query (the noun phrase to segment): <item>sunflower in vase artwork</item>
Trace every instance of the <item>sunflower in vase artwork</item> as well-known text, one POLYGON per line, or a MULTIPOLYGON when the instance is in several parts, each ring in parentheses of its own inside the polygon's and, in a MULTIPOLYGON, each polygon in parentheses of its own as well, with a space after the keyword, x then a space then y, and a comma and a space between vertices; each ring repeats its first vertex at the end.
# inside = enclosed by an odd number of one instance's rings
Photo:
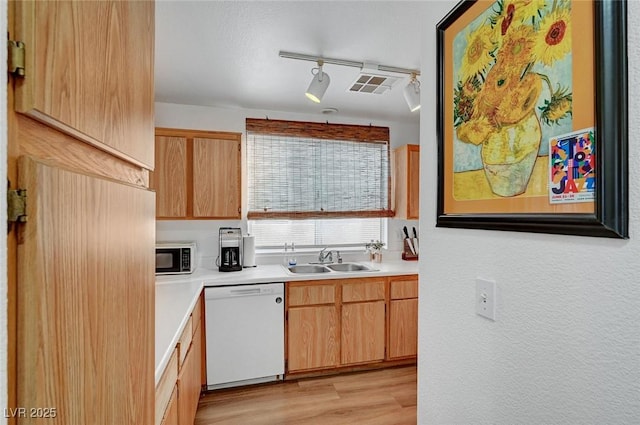
POLYGON ((571 22, 571 2, 566 0, 499 0, 461 31, 454 42, 454 50, 458 52, 455 62, 454 115, 456 142, 454 172, 475 169, 482 168, 493 194, 503 197, 517 196, 526 190, 537 156, 545 153, 541 147, 542 134, 549 136, 552 127, 571 128, 572 105, 571 22), (474 155, 480 159, 470 159, 474 155))

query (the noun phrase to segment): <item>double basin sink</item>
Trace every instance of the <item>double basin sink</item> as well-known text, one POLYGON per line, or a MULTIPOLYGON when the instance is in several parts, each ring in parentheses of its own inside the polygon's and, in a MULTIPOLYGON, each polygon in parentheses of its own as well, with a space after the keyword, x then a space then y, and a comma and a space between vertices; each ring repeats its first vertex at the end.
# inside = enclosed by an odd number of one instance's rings
POLYGON ((356 272, 377 271, 374 269, 365 265, 357 263, 333 263, 329 264, 304 264, 285 267, 289 272, 297 274, 312 274, 336 272, 356 272))

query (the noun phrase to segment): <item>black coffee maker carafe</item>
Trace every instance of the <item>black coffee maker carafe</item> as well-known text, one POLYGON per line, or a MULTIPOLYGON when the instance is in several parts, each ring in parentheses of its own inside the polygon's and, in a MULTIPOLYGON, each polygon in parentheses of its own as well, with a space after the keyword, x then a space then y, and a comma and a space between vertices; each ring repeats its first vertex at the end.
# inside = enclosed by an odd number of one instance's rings
POLYGON ((242 233, 240 228, 222 227, 219 230, 219 271, 223 272, 238 271, 242 270, 242 233))

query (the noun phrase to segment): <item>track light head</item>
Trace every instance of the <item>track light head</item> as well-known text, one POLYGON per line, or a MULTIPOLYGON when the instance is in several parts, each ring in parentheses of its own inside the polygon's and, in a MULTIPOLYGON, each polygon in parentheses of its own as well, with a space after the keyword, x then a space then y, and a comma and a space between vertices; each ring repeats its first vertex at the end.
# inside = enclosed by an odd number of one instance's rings
POLYGON ((315 75, 314 76, 306 92, 305 93, 306 97, 316 103, 320 103, 320 102, 330 83, 330 79, 328 75, 322 71, 323 61, 318 59, 318 68, 313 68, 311 73, 315 75))
POLYGON ((403 91, 404 97, 407 104, 411 112, 414 112, 420 109, 420 82, 416 79, 416 74, 412 73, 410 82, 405 87, 403 91))

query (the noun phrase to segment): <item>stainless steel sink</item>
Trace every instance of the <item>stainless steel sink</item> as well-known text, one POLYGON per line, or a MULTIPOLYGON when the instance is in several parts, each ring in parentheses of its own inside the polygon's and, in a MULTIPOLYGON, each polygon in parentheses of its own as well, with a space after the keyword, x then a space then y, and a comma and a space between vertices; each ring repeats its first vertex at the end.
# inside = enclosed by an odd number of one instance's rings
POLYGON ((320 265, 303 264, 305 265, 299 265, 291 266, 287 267, 287 270, 293 273, 304 274, 308 274, 323 273, 332 272, 327 267, 320 265))
POLYGON ((329 268, 334 271, 343 272, 368 271, 373 270, 369 267, 361 264, 355 263, 333 263, 335 264, 330 264, 325 267, 329 268))

